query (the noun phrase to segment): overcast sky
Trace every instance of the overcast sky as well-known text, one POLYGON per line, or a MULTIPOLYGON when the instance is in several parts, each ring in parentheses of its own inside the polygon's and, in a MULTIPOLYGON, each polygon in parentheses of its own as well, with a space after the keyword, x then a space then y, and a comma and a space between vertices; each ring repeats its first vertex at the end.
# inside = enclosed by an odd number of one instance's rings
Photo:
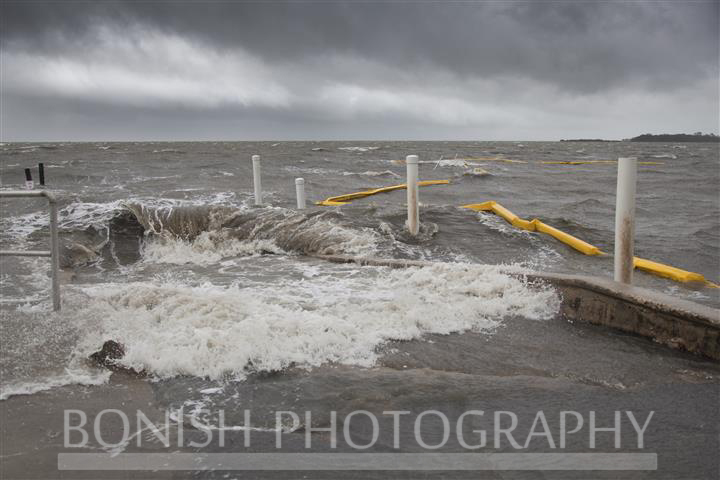
POLYGON ((1 80, 0 135, 2 141, 226 139, 230 140, 303 139, 552 140, 583 137, 626 138, 643 133, 718 132, 719 100, 719 1, 616 2, 612 1, 442 2, 230 2, 2 1, 0 44, 1 80))

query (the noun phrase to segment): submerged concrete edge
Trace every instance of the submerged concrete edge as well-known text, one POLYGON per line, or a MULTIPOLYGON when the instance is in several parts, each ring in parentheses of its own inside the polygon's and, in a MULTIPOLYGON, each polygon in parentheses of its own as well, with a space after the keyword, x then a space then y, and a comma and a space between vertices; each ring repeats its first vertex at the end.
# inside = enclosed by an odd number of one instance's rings
MULTIPOLYGON (((567 320, 605 326, 645 337, 672 348, 686 351, 720 361, 720 310, 646 289, 619 283, 607 278, 535 272, 523 273, 508 271, 507 274, 522 277, 531 282, 543 282, 551 285, 559 291, 562 300, 561 313, 567 320)), ((360 265, 400 268, 432 266, 434 262, 339 255, 316 255, 312 257, 336 263, 354 263, 360 265)))

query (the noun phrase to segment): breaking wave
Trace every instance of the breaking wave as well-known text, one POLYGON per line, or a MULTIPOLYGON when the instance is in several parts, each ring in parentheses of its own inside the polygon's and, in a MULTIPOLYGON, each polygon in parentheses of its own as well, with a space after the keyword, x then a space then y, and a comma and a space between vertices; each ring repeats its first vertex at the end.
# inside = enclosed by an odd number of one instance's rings
POLYGON ((380 177, 397 178, 401 178, 401 175, 390 170, 383 171, 377 171, 353 172, 343 172, 342 174, 345 176, 363 176, 380 177))
POLYGON ((340 150, 351 152, 356 152, 360 153, 377 150, 381 148, 379 147, 365 146, 351 146, 349 147, 338 147, 339 151, 340 150))
MULTIPOLYGON (((123 265, 135 262, 141 258, 148 262, 177 264, 192 263, 207 265, 227 257, 270 254, 347 254, 362 255, 375 253, 382 234, 368 226, 353 226, 352 221, 341 213, 328 211, 304 212, 275 207, 251 208, 209 203, 190 205, 163 201, 135 202, 115 202, 106 203, 73 203, 60 211, 61 268, 69 268, 90 264, 104 259, 123 265)), ((45 242, 47 231, 47 221, 42 212, 4 219, 5 234, 18 244, 29 241, 45 242)))
POLYGON ((145 258, 160 262, 176 263, 184 258, 191 262, 207 264, 229 256, 275 253, 329 254, 348 253, 358 254, 374 252, 377 234, 369 228, 359 229, 344 225, 342 215, 332 212, 301 213, 281 208, 245 209, 218 206, 210 207, 178 207, 155 209, 137 205, 128 205, 128 209, 146 232, 155 235, 145 244, 145 258))
POLYGON ((501 324, 503 318, 516 315, 531 319, 549 319, 557 312, 559 301, 555 292, 548 287, 532 287, 520 280, 499 272, 498 268, 451 264, 438 264, 431 267, 394 270, 386 268, 363 267, 353 275, 338 276, 330 272, 271 285, 249 287, 204 285, 194 286, 169 281, 95 286, 84 289, 85 299, 77 299, 80 315, 96 323, 79 346, 79 356, 87 356, 109 338, 125 345, 126 354, 121 362, 123 366, 161 377, 188 375, 218 379, 227 377, 241 379, 249 373, 278 371, 293 366, 310 367, 328 363, 336 363, 368 367, 374 365, 381 352, 379 348, 388 341, 417 339, 428 333, 446 334, 471 330, 488 332, 501 324))
POLYGON ((123 203, 100 208, 96 205, 84 205, 76 210, 90 223, 77 223, 75 212, 71 210, 63 224, 61 255, 61 266, 69 267, 87 264, 122 251, 132 250, 130 257, 142 256, 145 261, 157 263, 192 263, 208 265, 227 257, 268 254, 374 254, 379 236, 372 228, 351 227, 342 214, 331 212, 302 213, 282 208, 247 209, 220 205, 150 206, 139 203, 123 203))

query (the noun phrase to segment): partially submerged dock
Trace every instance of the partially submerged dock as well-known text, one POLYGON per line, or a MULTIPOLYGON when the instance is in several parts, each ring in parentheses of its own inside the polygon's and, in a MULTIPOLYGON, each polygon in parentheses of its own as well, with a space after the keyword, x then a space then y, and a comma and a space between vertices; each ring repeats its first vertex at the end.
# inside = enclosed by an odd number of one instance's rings
MULTIPOLYGON (((679 299, 657 292, 603 278, 549 273, 531 273, 522 275, 531 282, 543 282, 553 285, 558 291, 562 299, 561 312, 564 318, 570 321, 606 326, 621 331, 642 336, 669 347, 686 351, 720 361, 720 312, 710 307, 679 299)), ((340 255, 315 255, 325 260, 338 263, 355 263, 360 265, 383 266, 394 268, 423 267, 430 266, 431 262, 421 261, 355 257, 340 255)), ((507 272, 512 275, 520 274, 507 272)))

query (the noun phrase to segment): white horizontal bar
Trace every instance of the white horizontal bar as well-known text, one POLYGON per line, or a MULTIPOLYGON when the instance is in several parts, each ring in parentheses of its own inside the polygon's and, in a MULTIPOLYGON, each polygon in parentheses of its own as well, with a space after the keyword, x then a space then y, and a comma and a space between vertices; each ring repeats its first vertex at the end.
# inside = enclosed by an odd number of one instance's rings
POLYGON ((371 470, 440 471, 467 470, 558 470, 571 471, 606 470, 657 470, 657 453, 651 453, 475 453, 312 453, 217 453, 213 454, 191 453, 124 453, 115 455, 91 453, 59 453, 58 458, 58 470, 112 470, 119 471, 142 470, 264 470, 289 471, 350 470, 354 471, 371 470))
POLYGON ((14 190, 5 190, 0 192, 0 197, 27 197, 44 196, 44 191, 36 191, 14 190))
POLYGON ((46 197, 50 203, 56 203, 56 198, 52 193, 45 190, 0 190, 0 197, 46 197))
POLYGON ((33 251, 29 250, 25 251, 1 250, 0 251, 0 256, 32 256, 51 257, 51 251, 33 251))

